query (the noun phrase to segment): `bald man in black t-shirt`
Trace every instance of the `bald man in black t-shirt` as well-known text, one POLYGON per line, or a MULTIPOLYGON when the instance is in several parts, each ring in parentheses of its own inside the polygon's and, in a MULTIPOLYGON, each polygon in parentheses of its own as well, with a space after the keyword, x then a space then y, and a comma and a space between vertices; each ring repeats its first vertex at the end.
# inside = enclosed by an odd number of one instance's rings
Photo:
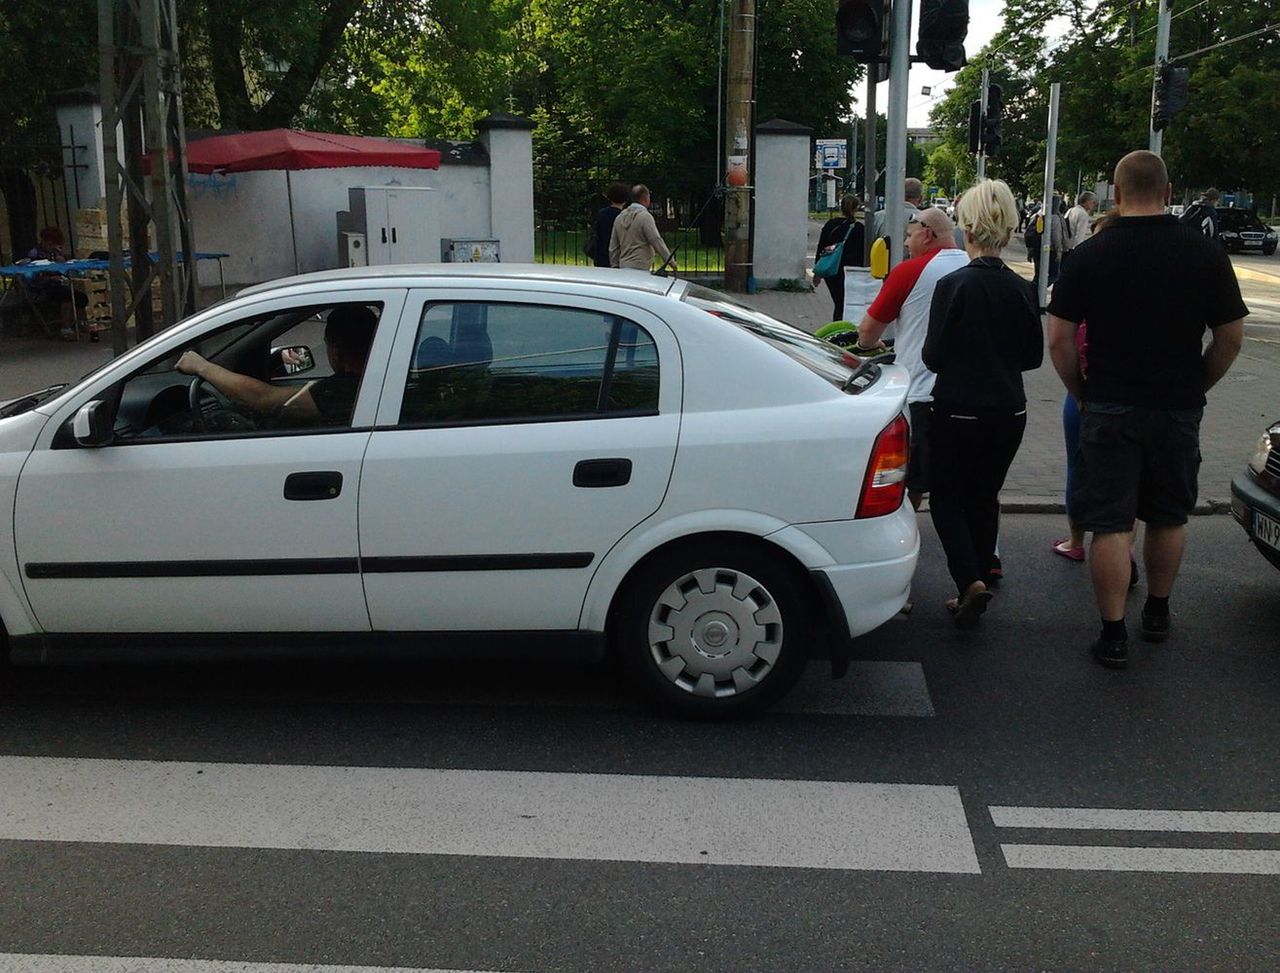
POLYGON ((1122 158, 1114 177, 1119 218, 1077 248, 1056 284, 1049 310, 1050 357, 1069 392, 1082 402, 1081 444, 1070 507, 1080 528, 1094 534, 1088 558, 1103 631, 1091 650, 1102 665, 1120 669, 1128 663, 1125 600, 1130 575, 1129 552, 1135 519, 1144 520, 1148 597, 1142 612, 1142 636, 1149 641, 1163 641, 1169 633, 1168 601, 1184 549, 1186 519, 1196 502, 1199 461, 1199 425, 1207 391, 1226 373, 1242 346, 1245 308, 1232 267, 1221 247, 1164 212, 1171 190, 1164 162, 1151 152, 1137 151, 1122 158), (1087 327, 1088 377, 1082 375, 1074 336, 1080 323, 1087 327), (1204 330, 1210 329, 1210 343, 1202 352, 1204 330))

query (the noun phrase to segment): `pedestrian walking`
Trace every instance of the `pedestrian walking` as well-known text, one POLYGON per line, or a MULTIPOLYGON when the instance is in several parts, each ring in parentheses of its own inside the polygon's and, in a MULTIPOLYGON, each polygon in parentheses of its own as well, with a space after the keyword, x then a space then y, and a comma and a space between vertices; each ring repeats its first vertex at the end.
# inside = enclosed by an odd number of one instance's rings
POLYGON ((942 277, 934 288, 922 356, 924 365, 936 374, 928 433, 930 510, 958 595, 946 603, 961 628, 974 627, 992 597, 987 581, 994 561, 999 525, 999 492, 1023 437, 1026 424, 1026 399, 1021 373, 1040 366, 1045 350, 1034 288, 1003 263, 1000 256, 1017 225, 1017 212, 1012 192, 1002 180, 983 180, 964 194, 957 213, 970 263, 942 277))
POLYGON ((1182 223, 1196 228, 1207 238, 1216 239, 1218 235, 1218 223, 1217 204, 1220 198, 1219 192, 1216 188, 1210 187, 1204 191, 1198 199, 1186 208, 1179 219, 1182 223))
POLYGON ((1064 257, 1091 236, 1091 216, 1097 208, 1097 198, 1093 192, 1086 191, 1077 196, 1075 204, 1066 212, 1063 239, 1063 251, 1064 257))
POLYGON ((630 201, 630 192, 624 183, 615 181, 608 185, 604 194, 609 204, 598 211, 594 221, 591 253, 596 267, 611 267, 609 252, 614 222, 630 201))
POLYGON ((661 255, 664 264, 671 258, 671 252, 662 239, 650 210, 651 198, 649 189, 642 184, 636 184, 630 191, 631 203, 615 219, 611 233, 609 248, 610 266, 648 271, 652 269, 655 254, 661 255))
POLYGON ((1088 559, 1102 630, 1090 649, 1100 665, 1120 669, 1129 663, 1125 604, 1129 575, 1128 552, 1136 519, 1145 521, 1144 555, 1148 592, 1141 614, 1141 634, 1147 641, 1163 641, 1170 632, 1169 600, 1185 545, 1185 524, 1197 498, 1200 424, 1206 391, 1225 375, 1241 348, 1246 307, 1226 253, 1198 230, 1164 214, 1171 190, 1165 163, 1152 152, 1135 151, 1121 159, 1114 173, 1119 218, 1081 247, 1058 281, 1050 306, 1049 337, 1052 361, 1066 388, 1084 407, 1070 506, 1079 528, 1093 533, 1088 559), (1087 320, 1088 371, 1082 376, 1075 339, 1078 326, 1087 320), (1212 336, 1202 351, 1205 329, 1212 336))
POLYGON ((917 510, 929 486, 928 428, 935 375, 923 364, 922 353, 935 286, 942 277, 968 263, 966 253, 954 247, 953 222, 941 209, 931 207, 926 210, 909 210, 906 237, 910 258, 893 269, 885 279, 880 291, 859 324, 854 354, 872 352, 885 346, 881 339, 889 325, 896 322, 895 361, 907 369, 910 381, 907 397, 911 432, 907 479, 908 496, 917 510))
MULTIPOLYGON (((923 183, 918 178, 910 177, 904 181, 904 202, 905 218, 913 212, 921 211, 923 200, 923 183)), ((887 230, 886 226, 887 208, 875 211, 872 223, 873 229, 873 240, 885 237, 887 230)))
POLYGON ((865 228, 856 218, 862 203, 856 195, 846 194, 841 201, 841 216, 827 221, 822 228, 817 245, 817 253, 820 257, 829 248, 843 244, 839 265, 834 274, 819 278, 825 282, 833 301, 833 322, 844 318, 844 266, 864 266, 865 228))

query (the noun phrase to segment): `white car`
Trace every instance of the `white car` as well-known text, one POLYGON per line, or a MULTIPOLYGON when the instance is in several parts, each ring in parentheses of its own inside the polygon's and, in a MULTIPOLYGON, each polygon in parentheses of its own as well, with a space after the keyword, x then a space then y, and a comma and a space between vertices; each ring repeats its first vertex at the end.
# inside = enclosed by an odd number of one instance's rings
POLYGON ((593 659, 613 651, 649 696, 688 715, 713 718, 756 711, 785 693, 811 656, 830 655, 835 675, 846 669, 851 639, 889 620, 905 603, 918 552, 917 518, 903 502, 907 456, 906 373, 897 365, 858 364, 836 347, 687 282, 608 269, 480 264, 359 268, 312 274, 255 286, 172 327, 68 387, 45 390, 0 406, 0 507, 13 513, 0 528, 0 616, 14 662, 243 650, 394 652, 486 658, 512 654, 593 659), (322 334, 332 311, 360 307, 375 328, 362 379, 353 378, 343 414, 290 418, 293 401, 330 399, 322 334), (211 372, 196 379, 175 369, 180 354, 191 350, 292 400, 264 415, 220 393, 211 372))

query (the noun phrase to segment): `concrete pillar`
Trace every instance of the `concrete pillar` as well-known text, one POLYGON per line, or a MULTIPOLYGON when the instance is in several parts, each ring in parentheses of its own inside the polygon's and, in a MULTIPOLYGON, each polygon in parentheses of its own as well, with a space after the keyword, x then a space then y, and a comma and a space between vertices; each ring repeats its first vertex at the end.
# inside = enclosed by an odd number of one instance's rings
POLYGON ((105 195, 106 189, 103 160, 102 113, 97 94, 94 89, 86 87, 57 93, 51 99, 56 109, 56 117, 63 153, 68 209, 74 219, 77 208, 94 208, 105 195))
POLYGON ((810 128, 775 118, 756 127, 756 153, 754 178, 755 196, 753 261, 757 287, 772 287, 781 279, 805 279, 808 241, 808 188, 812 157, 810 128))
POLYGON ((534 261, 534 226, 532 132, 535 126, 532 121, 505 113, 496 113, 481 120, 477 125, 480 140, 490 157, 490 223, 492 236, 500 241, 500 260, 506 263, 529 263, 534 261))

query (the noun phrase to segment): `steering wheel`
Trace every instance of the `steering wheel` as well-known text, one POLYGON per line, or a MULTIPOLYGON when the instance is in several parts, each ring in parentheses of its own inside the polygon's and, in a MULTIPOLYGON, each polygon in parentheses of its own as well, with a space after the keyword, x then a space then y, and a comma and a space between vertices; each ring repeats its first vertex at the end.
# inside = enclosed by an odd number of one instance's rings
POLYGON ((209 418, 201 404, 202 395, 207 394, 214 402, 214 414, 228 413, 236 415, 232 401, 210 384, 206 383, 201 377, 194 376, 188 387, 188 401, 194 429, 198 432, 205 433, 210 431, 209 418))

